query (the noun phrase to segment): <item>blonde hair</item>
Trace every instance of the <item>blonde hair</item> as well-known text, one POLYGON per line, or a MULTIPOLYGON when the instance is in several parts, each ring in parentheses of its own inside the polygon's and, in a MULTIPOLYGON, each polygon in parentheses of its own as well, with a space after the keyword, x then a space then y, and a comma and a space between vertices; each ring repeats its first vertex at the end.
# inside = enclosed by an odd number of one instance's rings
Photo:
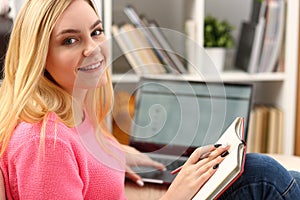
MULTIPOLYGON (((0 91, 0 152, 0 156, 5 152, 16 125, 21 121, 25 121, 30 123, 43 122, 44 126, 41 131, 41 135, 43 136, 47 116, 49 112, 55 112, 64 124, 70 127, 75 126, 72 107, 72 96, 65 91, 53 82, 44 76, 45 70, 45 66, 51 33, 59 17, 70 4, 73 0, 27 0, 17 17, 12 32, 6 56, 4 76, 0 91)), ((110 78, 109 70, 107 69, 106 74, 108 81, 106 85, 100 88, 89 90, 85 104, 89 105, 86 110, 90 117, 94 117, 93 121, 94 126, 99 125, 103 132, 107 132, 105 121, 105 116, 110 112, 113 99, 113 93, 112 84, 110 78)), ((97 14, 97 9, 91 0, 88 1, 97 14)))

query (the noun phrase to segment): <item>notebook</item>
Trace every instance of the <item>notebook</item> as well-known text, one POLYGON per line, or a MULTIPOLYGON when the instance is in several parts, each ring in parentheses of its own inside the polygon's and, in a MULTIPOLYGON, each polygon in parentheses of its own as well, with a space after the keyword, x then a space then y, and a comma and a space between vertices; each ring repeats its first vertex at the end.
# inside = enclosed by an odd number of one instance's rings
POLYGON ((231 185, 241 176, 244 171, 244 167, 246 156, 246 144, 244 140, 244 119, 238 116, 226 130, 218 141, 217 143, 220 144, 227 143, 231 145, 229 149, 229 153, 226 157, 220 164, 216 171, 210 178, 200 189, 193 198, 193 200, 212 199, 218 199, 225 190, 231 185))
POLYGON ((134 113, 130 136, 130 145, 142 152, 148 155, 153 159, 166 164, 167 171, 160 171, 150 167, 133 167, 133 170, 141 176, 144 182, 163 184, 170 184, 176 176, 171 174, 170 172, 182 165, 197 147, 215 143, 222 135, 222 134, 237 117, 244 117, 244 132, 246 141, 251 106, 252 88, 251 84, 213 82, 204 82, 192 80, 146 77, 141 77, 136 92, 135 112, 134 113))

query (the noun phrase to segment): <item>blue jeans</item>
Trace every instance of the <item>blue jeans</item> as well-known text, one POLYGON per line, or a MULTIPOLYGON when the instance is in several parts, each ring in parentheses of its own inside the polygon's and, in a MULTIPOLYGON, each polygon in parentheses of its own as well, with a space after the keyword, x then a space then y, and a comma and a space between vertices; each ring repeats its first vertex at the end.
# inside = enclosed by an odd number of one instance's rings
POLYGON ((243 199, 247 200, 251 199, 258 200, 268 200, 288 199, 293 200, 300 199, 300 173, 293 171, 288 171, 281 165, 273 159, 265 155, 251 153, 246 156, 245 170, 242 176, 231 186, 227 189, 219 199, 243 199))

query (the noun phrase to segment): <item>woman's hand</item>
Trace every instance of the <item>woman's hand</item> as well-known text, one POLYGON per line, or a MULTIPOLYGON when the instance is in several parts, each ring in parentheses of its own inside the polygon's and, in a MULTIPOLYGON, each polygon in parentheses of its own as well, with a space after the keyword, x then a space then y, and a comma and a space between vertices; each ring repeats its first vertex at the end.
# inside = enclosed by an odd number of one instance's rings
POLYGON ((196 193, 204 184, 215 172, 218 168, 219 164, 223 161, 228 153, 229 146, 209 145, 210 146, 201 147, 197 148, 183 166, 181 170, 175 179, 170 186, 168 190, 162 199, 191 199, 196 193), (223 156, 220 155, 223 154, 223 156))
POLYGON ((164 169, 165 171, 165 167, 164 165, 153 160, 151 158, 144 154, 140 152, 134 148, 127 145, 122 145, 122 147, 125 153, 126 165, 126 176, 136 183, 140 186, 143 186, 144 184, 140 176, 133 172, 131 168, 133 166, 148 166, 156 168, 163 171, 164 169))

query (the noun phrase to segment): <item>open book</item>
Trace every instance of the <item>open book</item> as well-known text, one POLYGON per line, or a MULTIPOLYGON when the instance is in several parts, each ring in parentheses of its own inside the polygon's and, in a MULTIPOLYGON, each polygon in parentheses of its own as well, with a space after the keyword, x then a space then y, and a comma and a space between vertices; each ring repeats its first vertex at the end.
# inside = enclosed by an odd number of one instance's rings
POLYGON ((244 118, 238 117, 233 122, 226 130, 216 143, 217 144, 230 144, 231 146, 229 150, 229 155, 227 155, 225 159, 220 163, 219 167, 215 173, 203 186, 196 194, 193 198, 193 200, 206 199, 214 199, 221 195, 234 181, 241 176, 244 170, 244 166, 246 154, 246 146, 244 140, 244 118))

